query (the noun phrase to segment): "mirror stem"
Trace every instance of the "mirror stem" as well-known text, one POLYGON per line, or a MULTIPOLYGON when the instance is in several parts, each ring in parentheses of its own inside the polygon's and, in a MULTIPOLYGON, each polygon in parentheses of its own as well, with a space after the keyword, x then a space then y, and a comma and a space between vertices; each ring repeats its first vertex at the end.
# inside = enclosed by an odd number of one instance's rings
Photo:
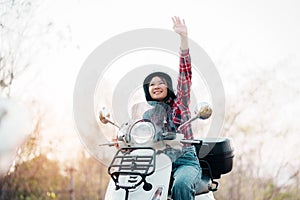
POLYGON ((105 120, 109 121, 107 122, 113 125, 119 129, 120 129, 120 127, 111 121, 107 119, 105 120))
POLYGON ((177 128, 176 132, 180 132, 183 128, 184 127, 188 124, 189 124, 198 118, 198 116, 194 116, 196 117, 191 118, 187 121, 182 124, 177 128))

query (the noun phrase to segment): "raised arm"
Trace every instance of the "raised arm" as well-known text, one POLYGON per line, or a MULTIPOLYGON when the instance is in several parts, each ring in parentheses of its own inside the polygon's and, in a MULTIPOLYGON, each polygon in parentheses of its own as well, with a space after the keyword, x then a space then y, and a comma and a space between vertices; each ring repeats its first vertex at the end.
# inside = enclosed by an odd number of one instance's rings
MULTIPOLYGON (((181 40, 180 45, 180 54, 179 73, 178 77, 177 90, 176 99, 174 103, 176 105, 174 108, 174 123, 177 127, 190 119, 190 113, 189 106, 190 102, 191 80, 192 76, 191 61, 188 44, 188 34, 187 27, 184 20, 183 21, 178 17, 173 17, 173 28, 176 33, 179 34, 181 40)), ((193 139, 193 134, 192 129, 190 124, 182 129, 183 134, 186 139, 193 139)))
POLYGON ((178 17, 174 17, 172 18, 173 22, 173 28, 175 32, 179 35, 181 39, 180 48, 181 49, 180 54, 179 73, 177 87, 177 101, 179 101, 180 106, 188 107, 190 102, 190 95, 191 81, 192 75, 191 64, 191 60, 189 52, 188 43, 188 34, 187 27, 184 20, 182 20, 178 17))

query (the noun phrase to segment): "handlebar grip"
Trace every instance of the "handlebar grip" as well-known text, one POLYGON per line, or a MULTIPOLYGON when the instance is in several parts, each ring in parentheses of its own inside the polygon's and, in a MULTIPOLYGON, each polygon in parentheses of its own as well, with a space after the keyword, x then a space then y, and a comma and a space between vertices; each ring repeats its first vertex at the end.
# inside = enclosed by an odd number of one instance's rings
POLYGON ((191 139, 193 140, 187 139, 183 139, 179 141, 184 144, 191 144, 195 145, 195 144, 199 145, 203 145, 202 144, 203 141, 201 140, 191 139))

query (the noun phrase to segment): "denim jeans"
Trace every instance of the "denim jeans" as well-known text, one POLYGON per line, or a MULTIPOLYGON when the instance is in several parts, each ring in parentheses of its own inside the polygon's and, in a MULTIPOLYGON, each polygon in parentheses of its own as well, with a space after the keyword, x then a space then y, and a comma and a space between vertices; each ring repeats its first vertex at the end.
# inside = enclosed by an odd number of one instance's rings
POLYGON ((194 200, 197 187, 198 186, 199 187, 201 180, 201 176, 202 172, 196 153, 195 148, 196 147, 193 146, 189 147, 184 147, 182 151, 182 153, 180 157, 176 159, 172 166, 173 166, 172 173, 173 178, 173 182, 171 190, 171 196, 173 200, 194 200))

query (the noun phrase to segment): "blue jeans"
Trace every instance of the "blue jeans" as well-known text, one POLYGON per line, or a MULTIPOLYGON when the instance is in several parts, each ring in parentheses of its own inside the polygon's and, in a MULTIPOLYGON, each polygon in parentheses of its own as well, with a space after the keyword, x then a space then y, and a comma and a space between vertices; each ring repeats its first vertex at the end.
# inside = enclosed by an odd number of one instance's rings
POLYGON ((199 164, 198 158, 196 154, 195 148, 196 147, 193 146, 189 147, 184 147, 182 151, 182 155, 177 159, 173 163, 172 167, 173 182, 171 190, 171 196, 173 200, 194 200, 197 187, 198 186, 199 187, 201 180, 202 170, 199 164))

